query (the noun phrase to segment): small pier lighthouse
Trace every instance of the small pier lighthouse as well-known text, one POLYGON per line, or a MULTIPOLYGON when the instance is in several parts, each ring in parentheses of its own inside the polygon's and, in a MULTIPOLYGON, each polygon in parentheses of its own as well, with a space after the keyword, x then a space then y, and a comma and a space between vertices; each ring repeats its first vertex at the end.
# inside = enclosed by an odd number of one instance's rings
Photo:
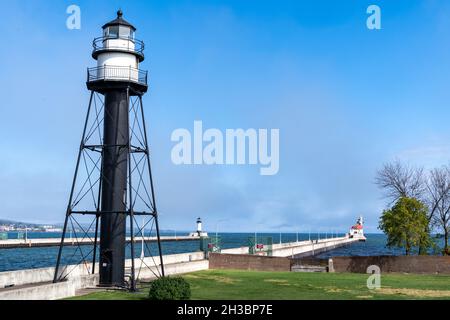
POLYGON ((207 237, 208 235, 208 233, 202 231, 202 221, 200 217, 199 217, 196 222, 197 224, 197 228, 196 232, 191 232, 189 236, 192 237, 207 237))
MULTIPOLYGON (((150 156, 143 110, 142 97, 148 90, 148 73, 140 68, 140 63, 144 61, 144 43, 135 38, 136 28, 123 18, 123 12, 119 10, 115 19, 102 26, 102 36, 94 39, 92 56, 97 62, 97 66, 87 70, 87 87, 91 92, 91 96, 76 169, 65 222, 64 231, 55 274, 55 281, 64 276, 64 272, 58 274, 67 226, 75 215, 93 215, 95 228, 92 271, 95 272, 95 266, 97 250, 97 236, 99 235, 99 264, 100 286, 124 287, 128 285, 135 289, 134 259, 131 259, 131 268, 127 273, 125 266, 127 234, 131 236, 130 253, 134 257, 135 216, 149 215, 155 222, 147 224, 155 227, 157 236, 162 276, 164 272, 159 234, 158 216, 156 207, 150 163, 150 156), (91 197, 93 201, 86 209, 86 199, 79 200, 80 195, 91 197), (87 173, 83 179, 82 174, 85 169, 87 173), (81 204, 85 205, 83 209, 77 209, 81 204), (76 191, 77 187, 81 187, 82 191, 76 191)), ((138 229, 137 236, 143 236, 144 225, 138 229)))
POLYGON ((349 237, 352 238, 358 238, 362 241, 365 241, 364 230, 363 218, 361 215, 357 220, 356 224, 354 225, 350 228, 349 237))
POLYGON ((197 232, 200 234, 202 231, 202 222, 200 216, 197 220, 197 232))

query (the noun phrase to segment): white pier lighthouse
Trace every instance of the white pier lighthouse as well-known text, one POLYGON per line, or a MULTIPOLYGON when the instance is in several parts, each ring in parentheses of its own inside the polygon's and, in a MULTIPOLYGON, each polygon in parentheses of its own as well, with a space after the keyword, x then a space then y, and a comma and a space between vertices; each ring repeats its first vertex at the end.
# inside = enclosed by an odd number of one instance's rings
MULTIPOLYGON (((136 28, 123 18, 123 12, 119 10, 116 18, 103 26, 102 36, 94 39, 92 56, 97 62, 97 66, 87 70, 87 88, 92 91, 71 192, 67 209, 63 235, 57 261, 55 281, 64 280, 65 270, 60 271, 61 260, 71 263, 62 258, 65 236, 69 226, 83 227, 81 223, 73 223, 78 215, 87 216, 91 215, 94 219, 91 226, 95 226, 94 246, 90 255, 81 250, 82 262, 92 258, 92 273, 95 273, 98 239, 99 234, 99 281, 101 286, 126 287, 135 288, 135 267, 133 258, 131 268, 125 268, 125 256, 136 257, 134 247, 134 236, 144 237, 143 230, 150 226, 156 228, 161 275, 164 275, 158 220, 150 162, 150 154, 144 117, 142 98, 148 89, 148 72, 140 69, 140 64, 144 59, 144 43, 135 38, 136 28), (151 218, 148 223, 136 228, 137 223, 136 216, 147 216, 151 218), (129 251, 126 251, 127 233, 131 236, 129 251)), ((84 230, 83 239, 89 236, 90 230, 84 230)), ((142 250, 146 249, 150 255, 150 250, 144 242, 142 250)))
POLYGON ((203 231, 202 230, 202 221, 200 217, 199 217, 196 222, 197 224, 197 228, 196 232, 192 232, 188 235, 191 237, 208 237, 208 233, 203 231))

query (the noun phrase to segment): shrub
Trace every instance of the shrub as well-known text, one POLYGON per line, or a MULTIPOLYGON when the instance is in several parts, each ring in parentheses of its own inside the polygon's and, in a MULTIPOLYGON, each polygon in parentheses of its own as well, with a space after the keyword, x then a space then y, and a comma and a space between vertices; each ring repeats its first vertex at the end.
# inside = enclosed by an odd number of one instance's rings
POLYGON ((186 280, 180 277, 162 277, 152 282, 149 293, 149 300, 189 300, 191 295, 190 285, 186 280))

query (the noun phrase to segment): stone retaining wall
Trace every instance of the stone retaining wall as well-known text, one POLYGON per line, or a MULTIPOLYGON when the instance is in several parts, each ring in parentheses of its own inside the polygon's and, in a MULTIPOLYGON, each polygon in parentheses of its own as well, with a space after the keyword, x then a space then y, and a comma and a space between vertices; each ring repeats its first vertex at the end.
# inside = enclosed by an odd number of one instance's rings
POLYGON ((332 257, 333 267, 336 273, 337 272, 366 273, 368 267, 372 265, 376 265, 380 267, 382 273, 407 273, 430 274, 450 274, 450 256, 372 256, 370 257, 332 257))
POLYGON ((282 257, 272 257, 252 255, 223 254, 222 254, 211 253, 209 257, 209 269, 228 269, 243 270, 266 271, 290 271, 291 267, 290 259, 282 257))

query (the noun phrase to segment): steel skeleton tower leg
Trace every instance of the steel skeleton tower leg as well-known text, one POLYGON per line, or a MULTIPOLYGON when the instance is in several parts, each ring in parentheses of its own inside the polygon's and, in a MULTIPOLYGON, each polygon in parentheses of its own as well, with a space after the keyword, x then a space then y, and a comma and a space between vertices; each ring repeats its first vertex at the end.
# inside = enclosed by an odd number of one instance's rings
MULTIPOLYGON (((135 215, 150 215, 154 220, 152 225, 156 230, 158 255, 160 259, 160 275, 164 275, 164 271, 159 233, 159 228, 150 163, 142 101, 142 96, 148 91, 147 72, 139 69, 139 65, 144 59, 144 43, 134 38, 136 28, 123 19, 123 12, 117 11, 117 18, 103 26, 103 36, 94 40, 92 57, 97 60, 97 67, 88 69, 87 87, 91 92, 91 97, 69 202, 63 234, 57 260, 54 282, 65 279, 70 271, 61 268, 66 235, 71 222, 72 228, 82 228, 81 224, 75 221, 75 227, 72 220, 78 215, 92 215, 94 219, 95 231, 92 242, 97 243, 96 234, 100 234, 99 267, 95 268, 97 246, 90 251, 92 262, 91 273, 98 269, 100 286, 121 287, 127 286, 125 261, 127 243, 131 241, 131 254, 134 258, 135 215), (78 209, 83 198, 92 195, 93 205, 87 209, 78 209), (99 142, 90 144, 91 137, 98 132, 99 142), (85 166, 87 179, 83 182, 79 177, 85 166), (104 98, 101 108, 96 105, 99 96, 104 98), (130 221, 130 238, 127 232, 127 217, 130 221), (92 171, 87 165, 83 166, 83 160, 92 166, 92 171), (82 187, 77 191, 78 184, 82 187), (98 159, 91 155, 96 154, 98 159)), ((131 289, 135 289, 135 269, 129 273, 131 289)), ((82 256, 81 262, 86 262, 85 250, 78 249, 82 256)), ((90 230, 84 230, 83 240, 90 237, 90 230)))

